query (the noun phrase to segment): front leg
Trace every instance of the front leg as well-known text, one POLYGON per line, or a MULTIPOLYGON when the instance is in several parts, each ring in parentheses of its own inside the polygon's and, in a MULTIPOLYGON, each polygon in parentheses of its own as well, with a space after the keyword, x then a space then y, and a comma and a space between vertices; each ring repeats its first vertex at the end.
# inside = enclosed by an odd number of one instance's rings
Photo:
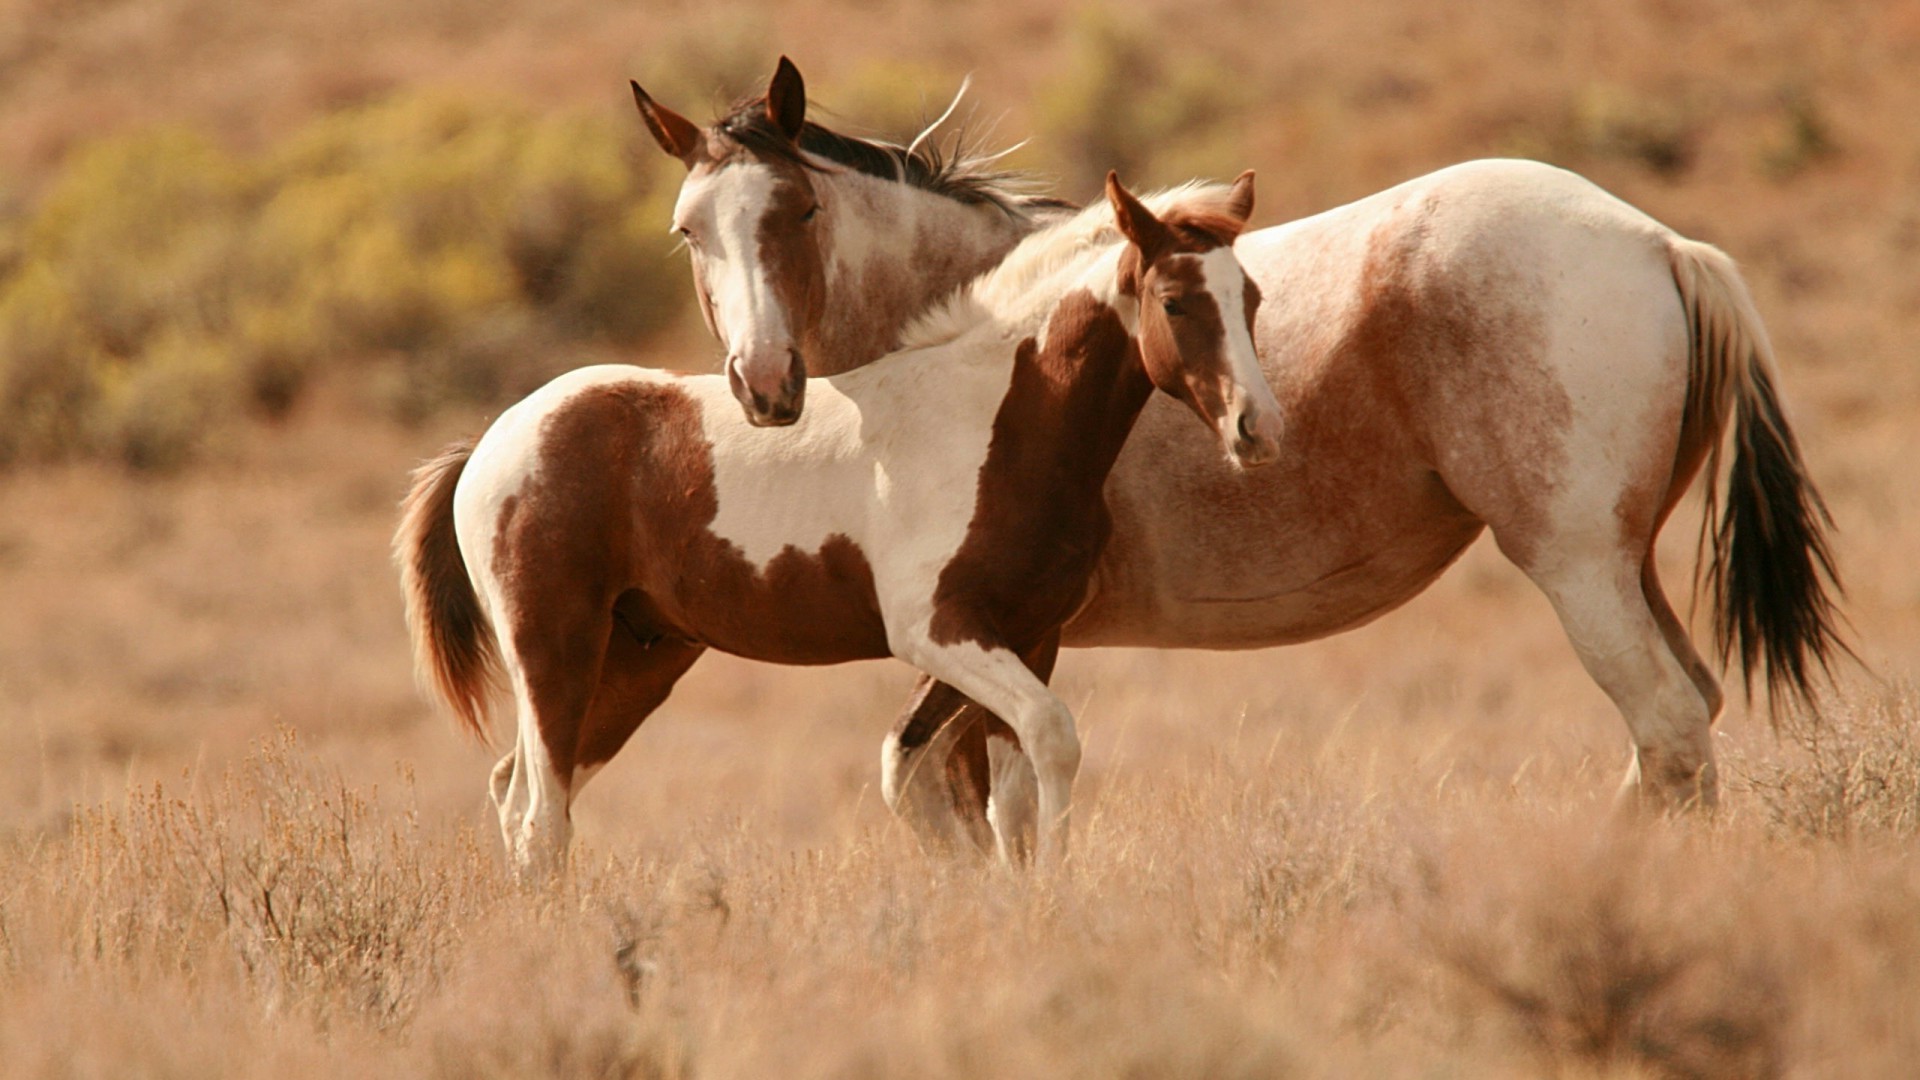
MULTIPOLYGON (((967 841, 983 852, 996 850, 1005 863, 1024 862, 1030 857, 1036 830, 1035 775, 1014 731, 998 717, 944 683, 923 674, 882 747, 883 794, 891 810, 909 825, 926 848, 945 851, 963 847, 967 841)), ((1056 630, 1023 656, 1023 663, 1044 682, 1050 678, 1058 653, 1059 634, 1056 630)))
POLYGON ((895 643, 896 654, 928 674, 943 681, 1005 720, 1032 764, 1038 787, 1039 831, 1038 856, 1041 863, 1056 864, 1065 858, 1069 845, 1071 788, 1079 767, 1081 750, 1071 713, 1018 653, 1002 644, 967 641, 939 643, 919 634, 895 643))

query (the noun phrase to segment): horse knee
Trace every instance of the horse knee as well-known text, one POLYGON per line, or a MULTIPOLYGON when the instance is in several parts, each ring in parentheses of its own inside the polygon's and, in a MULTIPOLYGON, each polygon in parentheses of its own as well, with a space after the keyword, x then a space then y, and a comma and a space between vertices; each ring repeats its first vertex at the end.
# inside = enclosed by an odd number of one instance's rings
POLYGON ((1044 777, 1050 774, 1062 777, 1069 781, 1077 774, 1082 756, 1082 747, 1075 731, 1072 715, 1062 706, 1051 708, 1043 722, 1034 726, 1030 733, 1024 733, 1021 745, 1037 774, 1044 777))

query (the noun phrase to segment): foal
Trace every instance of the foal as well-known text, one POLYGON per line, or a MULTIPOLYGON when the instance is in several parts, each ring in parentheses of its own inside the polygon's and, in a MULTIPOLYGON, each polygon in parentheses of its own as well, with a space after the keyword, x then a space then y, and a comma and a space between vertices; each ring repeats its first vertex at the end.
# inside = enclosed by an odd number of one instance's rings
POLYGON ((923 323, 907 349, 848 375, 816 381, 804 417, 784 432, 750 425, 722 377, 680 375, 627 366, 590 367, 560 377, 504 413, 476 444, 455 446, 416 472, 396 541, 418 667, 469 730, 483 734, 489 682, 503 672, 518 710, 517 745, 494 769, 491 787, 509 852, 519 867, 549 874, 563 864, 572 796, 612 756, 707 647, 780 664, 819 664, 896 655, 986 705, 1011 726, 1036 769, 1043 860, 1065 854, 1070 789, 1081 756, 1071 713, 1046 687, 1061 625, 1080 607, 1111 527, 1101 488, 1135 421, 1156 387, 1196 411, 1239 465, 1270 461, 1278 443, 1278 408, 1255 361, 1249 327, 1256 302, 1231 249, 1252 208, 1251 172, 1228 188, 1183 188, 1141 204, 1109 177, 1106 202, 1029 239, 1004 263, 923 323))

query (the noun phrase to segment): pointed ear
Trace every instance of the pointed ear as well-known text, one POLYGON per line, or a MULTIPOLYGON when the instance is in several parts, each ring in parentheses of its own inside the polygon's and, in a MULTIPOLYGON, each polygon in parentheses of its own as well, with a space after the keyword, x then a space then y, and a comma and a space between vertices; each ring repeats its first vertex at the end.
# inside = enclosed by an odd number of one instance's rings
POLYGON ((630 80, 636 104, 646 125, 656 141, 666 153, 681 160, 691 169, 703 144, 702 134, 699 127, 673 111, 653 101, 637 82, 630 80))
POLYGON ((1232 184, 1228 194, 1227 211, 1244 226, 1250 218, 1254 207, 1254 171, 1250 169, 1243 172, 1232 184))
POLYGON ((797 142, 804 128, 806 101, 804 81, 799 71, 789 58, 782 55, 769 85, 766 102, 768 118, 790 139, 797 142))
POLYGON ((1106 183, 1106 195, 1113 209, 1119 229, 1139 251, 1143 267, 1148 266, 1173 247, 1173 237, 1164 224, 1119 183, 1116 172, 1109 171, 1106 183))

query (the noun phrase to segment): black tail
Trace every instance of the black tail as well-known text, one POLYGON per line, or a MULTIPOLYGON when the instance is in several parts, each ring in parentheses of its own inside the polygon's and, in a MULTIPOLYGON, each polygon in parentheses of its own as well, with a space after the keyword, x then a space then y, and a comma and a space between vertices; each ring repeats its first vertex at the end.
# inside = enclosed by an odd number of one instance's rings
POLYGON ((1737 653, 1749 697, 1755 674, 1764 666, 1771 710, 1790 698, 1811 707, 1817 682, 1830 680, 1833 659, 1854 654, 1842 638, 1834 597, 1842 592, 1828 538, 1832 518, 1809 477, 1774 387, 1772 349, 1750 296, 1730 259, 1710 245, 1675 238, 1671 243, 1673 270, 1687 313, 1691 343, 1689 396, 1683 438, 1710 438, 1701 570, 1712 600, 1717 648, 1725 664, 1737 653), (1725 506, 1719 504, 1724 441, 1719 428, 1731 410, 1734 459, 1725 476, 1725 506))

